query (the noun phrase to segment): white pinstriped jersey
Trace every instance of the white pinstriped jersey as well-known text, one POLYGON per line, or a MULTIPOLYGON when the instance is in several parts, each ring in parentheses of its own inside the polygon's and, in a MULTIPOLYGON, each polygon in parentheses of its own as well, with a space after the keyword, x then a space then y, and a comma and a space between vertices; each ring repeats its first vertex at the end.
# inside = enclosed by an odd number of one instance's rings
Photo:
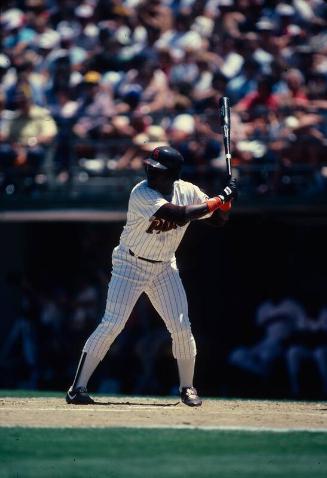
POLYGON ((136 185, 132 190, 129 201, 127 217, 127 221, 120 238, 120 243, 127 248, 132 250, 135 255, 141 257, 153 260, 164 261, 170 261, 174 256, 175 252, 183 237, 189 224, 181 226, 169 221, 155 218, 154 215, 162 205, 168 202, 181 206, 201 204, 207 200, 208 196, 199 189, 195 184, 181 180, 174 181, 173 193, 169 201, 159 192, 149 187, 146 180, 144 180, 136 185))

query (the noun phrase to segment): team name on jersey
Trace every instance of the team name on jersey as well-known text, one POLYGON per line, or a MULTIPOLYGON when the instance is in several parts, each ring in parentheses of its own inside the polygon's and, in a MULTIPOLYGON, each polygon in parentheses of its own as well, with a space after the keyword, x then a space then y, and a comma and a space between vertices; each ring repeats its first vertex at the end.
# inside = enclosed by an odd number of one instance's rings
POLYGON ((166 220, 158 218, 156 218, 151 221, 150 225, 146 231, 148 234, 152 234, 155 232, 156 234, 160 234, 162 232, 166 232, 177 228, 177 224, 171 221, 166 220))

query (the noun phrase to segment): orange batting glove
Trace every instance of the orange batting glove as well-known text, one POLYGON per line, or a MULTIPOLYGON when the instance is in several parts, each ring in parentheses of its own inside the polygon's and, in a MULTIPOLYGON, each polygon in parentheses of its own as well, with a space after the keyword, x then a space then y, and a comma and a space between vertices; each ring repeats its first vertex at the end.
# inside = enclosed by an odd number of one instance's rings
POLYGON ((208 210, 210 213, 216 211, 214 210, 219 209, 224 212, 228 212, 231 208, 232 207, 231 200, 223 203, 223 199, 219 196, 208 199, 207 202, 208 210))
POLYGON ((237 197, 238 191, 237 183, 235 178, 231 178, 228 184, 224 189, 222 193, 215 197, 208 199, 207 202, 208 212, 212 212, 218 209, 222 210, 223 212, 227 212, 232 208, 231 200, 237 197))

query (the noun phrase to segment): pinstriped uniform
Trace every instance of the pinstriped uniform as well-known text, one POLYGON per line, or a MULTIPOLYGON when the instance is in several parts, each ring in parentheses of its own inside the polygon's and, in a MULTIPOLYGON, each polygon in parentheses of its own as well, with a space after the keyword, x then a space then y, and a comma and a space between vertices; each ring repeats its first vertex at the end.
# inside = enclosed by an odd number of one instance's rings
POLYGON ((112 276, 109 286, 106 307, 102 321, 87 341, 83 350, 102 360, 114 340, 124 327, 139 296, 145 292, 165 323, 171 335, 173 354, 176 359, 186 359, 193 358, 196 354, 196 348, 189 321, 186 295, 179 274, 176 262, 175 252, 187 228, 188 224, 181 226, 153 217, 156 211, 168 201, 176 205, 189 205, 202 203, 208 198, 198 187, 188 182, 177 180, 174 184, 173 195, 169 198, 165 198, 157 191, 148 187, 147 182, 143 181, 134 187, 130 196, 126 224, 122 232, 119 245, 114 249, 112 260, 112 276), (139 258, 162 262, 151 263, 139 258))

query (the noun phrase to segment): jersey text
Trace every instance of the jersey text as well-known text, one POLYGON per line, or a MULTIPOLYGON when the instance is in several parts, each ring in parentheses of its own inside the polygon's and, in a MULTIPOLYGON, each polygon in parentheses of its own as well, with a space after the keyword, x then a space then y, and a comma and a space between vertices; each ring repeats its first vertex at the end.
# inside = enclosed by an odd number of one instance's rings
POLYGON ((153 220, 152 220, 150 225, 146 231, 149 234, 153 234, 155 230, 157 235, 161 232, 166 232, 177 228, 177 224, 173 222, 166 220, 157 218, 153 220))

